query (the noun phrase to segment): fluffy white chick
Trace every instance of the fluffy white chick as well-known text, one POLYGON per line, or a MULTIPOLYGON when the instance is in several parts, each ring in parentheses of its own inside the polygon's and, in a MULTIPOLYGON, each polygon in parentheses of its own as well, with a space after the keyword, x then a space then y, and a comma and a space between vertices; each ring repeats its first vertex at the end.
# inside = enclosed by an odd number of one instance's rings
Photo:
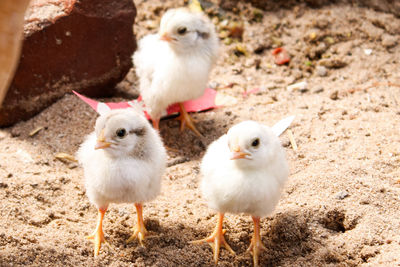
POLYGON ((86 193, 89 199, 98 209, 98 220, 95 232, 86 238, 93 240, 95 257, 99 254, 101 243, 105 242, 102 224, 104 215, 110 203, 135 203, 137 214, 137 224, 134 229, 134 234, 128 239, 128 243, 137 238, 142 246, 146 231, 143 221, 142 210, 142 203, 152 200, 159 194, 161 185, 161 178, 166 166, 166 153, 158 133, 141 114, 129 108, 112 110, 103 114, 97 119, 94 132, 89 135, 79 149, 77 155, 79 161, 84 169, 86 193))
POLYGON ((154 128, 158 129, 160 117, 169 105, 179 102, 180 110, 181 131, 186 125, 200 137, 200 133, 196 128, 191 118, 183 106, 182 102, 200 97, 204 94, 210 71, 217 58, 219 43, 214 26, 204 14, 197 12, 192 12, 185 8, 169 9, 162 17, 158 33, 145 36, 138 42, 138 49, 133 56, 133 61, 140 84, 139 89, 147 110, 152 119, 154 128))
POLYGON ((289 172, 284 150, 281 145, 278 136, 282 131, 268 127, 254 121, 244 121, 230 128, 228 132, 210 145, 202 161, 201 166, 202 179, 201 184, 201 192, 209 207, 215 210, 220 214, 215 230, 210 237, 194 242, 195 243, 209 242, 212 246, 214 251, 214 262, 218 262, 220 246, 225 246, 230 252, 234 253, 223 237, 225 232, 222 228, 224 213, 243 213, 251 215, 254 222, 254 234, 249 249, 253 254, 254 265, 258 267, 258 255, 263 247, 260 234, 260 218, 269 214, 273 211, 279 200, 283 186, 288 176, 289 172))

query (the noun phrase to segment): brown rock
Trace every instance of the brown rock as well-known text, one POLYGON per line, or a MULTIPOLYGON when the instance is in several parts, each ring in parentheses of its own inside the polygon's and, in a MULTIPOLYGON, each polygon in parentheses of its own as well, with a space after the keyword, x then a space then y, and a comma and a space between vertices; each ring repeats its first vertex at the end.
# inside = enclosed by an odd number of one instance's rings
POLYGON ((337 90, 335 91, 330 95, 330 99, 334 100, 338 100, 339 99, 338 94, 339 93, 337 90))
POLYGON ((331 58, 321 59, 319 63, 320 65, 330 69, 337 69, 342 68, 348 65, 347 64, 347 63, 338 57, 335 57, 331 58))
POLYGON ((26 16, 24 32, 24 41, 19 65, 0 111, 0 126, 8 126, 22 119, 28 119, 64 95, 74 90, 93 97, 109 95, 115 86, 126 74, 132 66, 131 56, 136 48, 136 44, 132 29, 136 12, 135 6, 131 0, 112 0, 108 1, 94 0, 64 0, 60 1, 48 0, 34 0, 26 16))

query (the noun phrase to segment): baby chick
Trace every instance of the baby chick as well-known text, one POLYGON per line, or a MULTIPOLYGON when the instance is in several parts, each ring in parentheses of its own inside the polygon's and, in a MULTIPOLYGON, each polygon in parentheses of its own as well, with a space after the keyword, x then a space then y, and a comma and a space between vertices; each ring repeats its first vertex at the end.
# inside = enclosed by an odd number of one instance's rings
POLYGON ((99 254, 101 243, 105 242, 102 225, 104 215, 110 203, 135 203, 137 214, 137 224, 132 235, 128 240, 129 242, 137 238, 142 246, 146 233, 142 215, 142 203, 153 199, 160 193, 161 178, 166 166, 166 153, 159 135, 142 115, 130 108, 129 108, 112 110, 104 113, 97 119, 94 132, 89 135, 78 150, 77 156, 84 169, 86 193, 89 199, 98 209, 98 217, 97 226, 93 234, 86 238, 93 240, 95 257, 99 254))
POLYGON ((223 237, 225 232, 222 228, 224 213, 243 213, 251 215, 254 223, 254 232, 249 249, 253 256, 254 265, 258 267, 258 258, 260 250, 264 248, 261 241, 260 230, 260 218, 269 214, 273 211, 279 200, 281 192, 289 172, 284 150, 281 145, 278 136, 283 131, 282 126, 286 129, 288 125, 282 125, 291 122, 292 117, 289 122, 279 123, 272 128, 265 126, 254 121, 244 121, 234 126, 224 135, 210 145, 201 163, 201 171, 203 178, 201 184, 201 192, 209 207, 219 212, 219 218, 215 231, 207 238, 192 242, 196 244, 206 242, 212 246, 214 254, 214 262, 218 262, 220 246, 225 246, 230 252, 235 254, 223 237))
POLYGON ((133 60, 140 83, 139 89, 147 110, 152 119, 154 128, 159 129, 159 121, 162 114, 170 104, 179 103, 180 111, 181 131, 186 125, 200 137, 200 133, 196 128, 181 102, 197 98, 203 95, 211 69, 217 58, 219 45, 214 26, 204 14, 197 12, 192 12, 184 8, 168 10, 162 17, 158 33, 145 36, 138 42, 138 49, 133 56, 133 60))

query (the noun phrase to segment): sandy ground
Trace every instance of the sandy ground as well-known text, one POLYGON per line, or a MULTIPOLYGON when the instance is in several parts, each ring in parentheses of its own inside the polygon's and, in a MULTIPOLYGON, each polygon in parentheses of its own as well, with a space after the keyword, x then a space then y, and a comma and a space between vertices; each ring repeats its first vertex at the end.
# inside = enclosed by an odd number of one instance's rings
MULTIPOLYGON (((145 225, 154 236, 146 240, 144 249, 134 242, 126 244, 136 220, 134 205, 111 205, 104 221, 105 235, 112 248, 103 246, 99 257, 93 259, 91 243, 83 238, 95 228, 96 210, 88 201, 83 184, 83 171, 76 163, 58 161, 54 155, 60 152, 74 154, 86 135, 92 131, 96 116, 95 112, 73 95, 68 95, 30 120, 0 131, 0 266, 213 266, 211 247, 190 245, 189 241, 205 237, 212 231, 216 220, 215 212, 207 208, 199 193, 199 164, 207 145, 224 133, 234 124, 246 119, 253 119, 270 125, 289 115, 297 115, 291 128, 298 146, 297 152, 293 150, 286 132, 281 138, 291 167, 291 175, 276 211, 262 221, 262 238, 266 249, 260 257, 262 266, 400 266, 400 171, 398 167, 400 162, 400 72, 399 19, 389 14, 351 6, 330 6, 315 10, 301 6, 277 12, 262 12, 254 19, 253 7, 239 4, 236 13, 224 12, 223 18, 245 20, 243 42, 247 55, 237 53, 237 41, 223 40, 221 57, 211 75, 210 82, 227 101, 226 107, 194 115, 199 129, 206 136, 203 142, 188 130, 180 134, 178 122, 170 119, 161 121, 161 134, 166 144, 180 152, 169 152, 168 167, 163 179, 162 193, 154 202, 144 204, 145 225), (293 58, 289 65, 275 65, 270 51, 281 43, 293 58), (287 85, 307 80, 308 86, 303 90, 288 90, 287 85), (260 88, 257 93, 244 97, 242 92, 260 88), (45 127, 32 137, 28 134, 38 127, 45 127)), ((236 253, 236 257, 222 249, 219 266, 249 266, 253 262, 247 251, 253 228, 250 216, 227 214, 225 220, 226 238, 236 253)), ((138 1, 137 37, 152 32, 158 16, 168 7, 179 5, 180 1, 138 1)), ((137 80, 132 71, 120 85, 118 96, 107 101, 127 99, 136 93, 137 80)))

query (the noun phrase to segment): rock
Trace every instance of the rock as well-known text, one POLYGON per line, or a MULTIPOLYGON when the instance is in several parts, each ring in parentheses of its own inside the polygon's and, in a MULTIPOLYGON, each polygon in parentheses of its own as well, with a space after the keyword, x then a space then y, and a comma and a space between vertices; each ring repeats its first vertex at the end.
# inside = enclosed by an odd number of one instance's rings
POLYGON ((385 48, 389 48, 393 47, 397 45, 398 40, 397 36, 395 36, 387 34, 383 34, 382 37, 382 44, 385 48))
POLYGON ((183 157, 179 156, 175 158, 168 159, 167 163, 167 167, 169 167, 180 164, 184 163, 188 161, 190 161, 190 159, 186 157, 183 157))
POLYGON ((217 89, 218 88, 220 84, 219 83, 215 81, 210 81, 208 86, 212 89, 217 89))
POLYGON ((320 93, 324 91, 324 89, 322 85, 318 85, 316 86, 315 87, 313 93, 320 93))
POLYGON ((335 91, 330 95, 330 99, 333 100, 338 100, 339 99, 338 95, 338 91, 337 90, 335 91))
POLYGON ((364 49, 363 52, 364 50, 364 54, 368 56, 372 54, 373 50, 371 49, 364 49))
POLYGON ((339 58, 338 57, 334 57, 334 58, 321 59, 320 61, 320 65, 331 69, 335 69, 342 68, 348 65, 347 64, 347 63, 339 58))
POLYGON ((316 68, 316 72, 318 76, 323 77, 325 77, 327 75, 327 71, 326 67, 322 66, 317 66, 316 68))
POLYGON ((298 70, 299 69, 294 69, 292 72, 292 76, 293 76, 295 81, 297 80, 301 80, 299 79, 303 78, 303 74, 302 71, 298 70))
POLYGON ((297 90, 301 91, 299 90, 304 90, 308 89, 308 83, 305 81, 301 81, 303 82, 300 82, 287 86, 287 90, 290 92, 292 92, 297 90))
POLYGON ((23 45, 19 64, 0 111, 0 126, 7 126, 24 119, 28 119, 60 98, 65 94, 75 90, 92 97, 108 96, 112 91, 116 83, 122 80, 131 67, 131 56, 135 49, 136 45, 132 29, 136 12, 135 6, 131 0, 116 0, 104 1, 94 0, 68 1, 34 0, 26 14, 23 45))
POLYGON ((320 42, 316 48, 316 54, 317 52, 318 56, 321 56, 328 48, 328 46, 324 43, 326 42, 320 42))
POLYGON ((349 196, 349 193, 345 190, 340 192, 336 195, 336 198, 341 200, 349 196))

